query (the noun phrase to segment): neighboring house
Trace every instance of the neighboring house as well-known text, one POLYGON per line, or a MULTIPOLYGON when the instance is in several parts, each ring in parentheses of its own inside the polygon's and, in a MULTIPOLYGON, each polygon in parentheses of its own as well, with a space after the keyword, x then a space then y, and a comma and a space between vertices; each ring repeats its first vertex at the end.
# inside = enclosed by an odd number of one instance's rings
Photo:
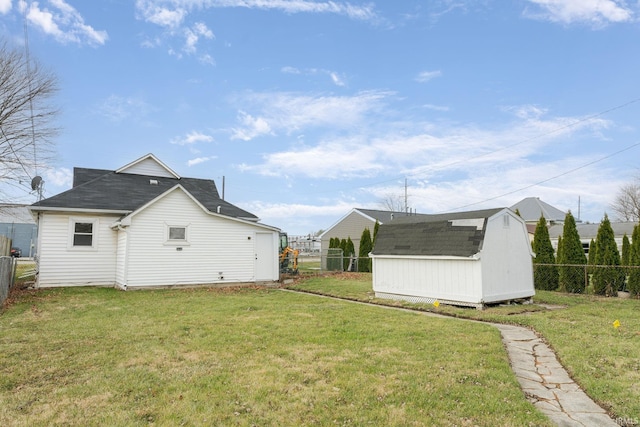
POLYGON ((37 227, 35 222, 29 211, 28 205, 16 204, 0 204, 0 234, 5 236, 12 240, 11 247, 16 247, 20 249, 23 257, 34 257, 35 251, 37 236, 37 227))
POLYGON ((527 197, 509 208, 514 212, 518 211, 523 220, 529 225, 533 225, 534 230, 541 216, 544 216, 548 225, 563 224, 567 213, 560 210, 552 206, 536 197, 527 197))
POLYGON ((211 284, 225 285, 277 281, 279 277, 278 253, 279 229, 259 223, 256 216, 221 199, 213 180, 181 177, 154 156, 149 154, 115 171, 98 169, 75 168, 72 189, 34 204, 29 207, 39 226, 38 252, 39 261, 36 287, 99 285, 123 288, 211 284))
MULTIPOLYGON (((596 240, 598 230, 600 226, 600 223, 591 223, 587 224, 576 224, 576 228, 586 255, 588 253, 591 240, 596 240)), ((621 255, 622 250, 622 243, 625 233, 631 242, 633 230, 638 223, 634 222, 611 222, 611 226, 614 233, 614 237, 621 255)), ((563 235, 563 225, 559 224, 549 228, 549 234, 552 245, 555 251, 557 252, 558 237, 563 235)))
MULTIPOLYGON (((354 245, 356 256, 358 255, 361 236, 365 228, 369 228, 373 239, 373 232, 376 221, 383 224, 393 220, 395 218, 409 216, 404 212, 398 212, 378 210, 354 208, 337 222, 330 227, 319 236, 321 243, 322 267, 326 269, 326 256, 328 252, 330 241, 333 238, 346 239, 350 237, 354 245)), ((349 254, 344 255, 349 257, 349 254)))
POLYGON ((443 303, 481 308, 486 304, 492 304, 510 300, 527 299, 534 295, 532 259, 533 255, 524 221, 508 208, 401 218, 380 226, 374 248, 371 254, 373 287, 376 297, 414 302, 443 303))

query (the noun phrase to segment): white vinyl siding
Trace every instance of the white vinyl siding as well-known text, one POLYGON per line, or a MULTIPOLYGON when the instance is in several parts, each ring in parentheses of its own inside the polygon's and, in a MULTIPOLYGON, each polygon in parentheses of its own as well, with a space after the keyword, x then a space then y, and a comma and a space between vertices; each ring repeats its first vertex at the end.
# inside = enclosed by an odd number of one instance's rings
POLYGON ((114 216, 93 216, 85 215, 81 217, 72 215, 53 213, 42 213, 40 217, 39 230, 40 237, 38 286, 42 287, 63 286, 104 285, 114 285, 115 277, 116 245, 116 233, 108 226, 118 218, 114 216), (93 247, 75 247, 71 244, 73 240, 73 221, 89 222, 93 221, 93 247))
MULTIPOLYGON (((265 228, 208 214, 182 191, 176 189, 131 217, 131 225, 127 228, 129 236, 127 278, 127 287, 187 285, 218 283, 242 283, 255 281, 255 233, 265 228), (166 244, 168 224, 188 224, 188 245, 166 244)), ((272 261, 277 266, 277 254, 272 261)), ((271 280, 277 280, 275 273, 271 280)))
POLYGON ((128 233, 124 230, 118 231, 117 243, 116 266, 116 285, 122 288, 126 288, 126 283, 127 259, 128 237, 128 233))
POLYGON ((119 172, 122 173, 127 173, 140 175, 144 175, 156 177, 160 177, 175 178, 175 176, 168 171, 168 170, 151 158, 147 158, 124 169, 119 172))

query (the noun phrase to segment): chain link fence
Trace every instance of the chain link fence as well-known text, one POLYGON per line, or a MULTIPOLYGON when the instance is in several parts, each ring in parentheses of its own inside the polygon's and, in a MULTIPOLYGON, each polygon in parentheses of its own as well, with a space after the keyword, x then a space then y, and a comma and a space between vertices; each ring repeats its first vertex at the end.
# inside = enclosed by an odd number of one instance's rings
POLYGON ((614 295, 618 292, 629 292, 635 296, 640 292, 633 283, 638 283, 638 279, 629 280, 632 276, 640 278, 640 266, 583 265, 567 264, 538 264, 534 263, 533 267, 535 288, 543 290, 556 290, 575 293, 594 293, 606 295, 614 295))

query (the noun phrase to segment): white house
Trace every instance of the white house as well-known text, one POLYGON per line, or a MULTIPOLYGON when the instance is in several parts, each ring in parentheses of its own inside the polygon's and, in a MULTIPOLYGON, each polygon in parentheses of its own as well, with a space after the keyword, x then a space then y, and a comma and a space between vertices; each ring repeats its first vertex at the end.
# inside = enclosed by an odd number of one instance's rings
POLYGON ((77 286, 114 286, 124 289, 149 287, 210 284, 225 285, 277 281, 279 277, 278 253, 279 229, 259 223, 256 216, 221 199, 213 180, 181 177, 154 156, 149 154, 115 171, 98 169, 74 168, 74 180, 72 189, 31 205, 30 209, 39 226, 37 287, 77 286))
POLYGON ((372 254, 373 288, 376 297, 382 298, 431 303, 436 302, 481 308, 485 305, 507 301, 531 298, 535 293, 533 283, 532 251, 524 221, 508 208, 400 218, 380 226, 372 254))

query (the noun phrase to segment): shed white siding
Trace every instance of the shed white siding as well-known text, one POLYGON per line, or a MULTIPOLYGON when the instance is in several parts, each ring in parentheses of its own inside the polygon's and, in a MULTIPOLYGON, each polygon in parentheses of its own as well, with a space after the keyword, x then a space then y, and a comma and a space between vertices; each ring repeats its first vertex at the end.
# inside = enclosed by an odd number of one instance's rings
POLYGON ((373 289, 377 297, 407 300, 413 302, 424 302, 431 303, 437 300, 441 302, 459 302, 474 305, 480 303, 482 299, 481 289, 475 285, 481 281, 481 265, 478 260, 466 258, 426 257, 405 257, 399 258, 381 255, 375 257, 373 264, 373 289))
POLYGON ((488 219, 483 247, 481 252, 482 272, 482 282, 483 301, 487 303, 529 297, 533 295, 533 272, 531 247, 526 226, 522 227, 522 220, 508 210, 503 212, 488 219))
MULTIPOLYGON (((217 283, 239 283, 256 281, 256 232, 265 230, 264 228, 207 213, 192 199, 182 191, 175 190, 134 215, 128 228, 127 287, 138 287, 168 285, 183 285, 217 283), (179 244, 168 242, 168 226, 187 227, 187 241, 179 244)), ((266 261, 273 263, 271 280, 278 280, 277 267, 277 232, 273 231, 274 257, 266 261)))
POLYGON ((47 254, 40 257, 39 263, 38 286, 43 287, 96 285, 101 286, 113 286, 115 282, 116 258, 116 250, 117 244, 116 235, 109 226, 118 218, 116 216, 55 213, 48 212, 40 214, 39 226, 40 234, 38 254, 47 254), (73 220, 86 221, 94 221, 95 247, 71 247, 72 236, 71 225, 73 220))

